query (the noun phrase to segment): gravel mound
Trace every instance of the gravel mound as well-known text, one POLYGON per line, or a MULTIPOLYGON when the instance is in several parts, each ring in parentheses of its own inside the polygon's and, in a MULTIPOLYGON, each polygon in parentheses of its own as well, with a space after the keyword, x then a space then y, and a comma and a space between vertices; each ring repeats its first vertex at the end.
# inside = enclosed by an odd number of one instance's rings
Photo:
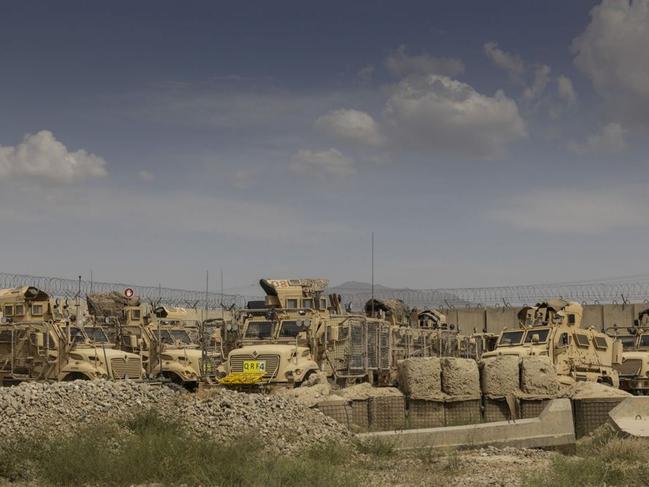
POLYGON ((419 400, 437 400, 445 398, 442 392, 441 373, 441 362, 439 358, 433 357, 428 358, 411 358, 400 361, 398 365, 399 377, 399 384, 401 389, 404 394, 412 399, 419 400))
POLYGON ((481 373, 481 382, 482 392, 488 396, 497 397, 501 397, 509 395, 517 395, 520 391, 520 360, 519 356, 505 355, 487 358, 482 361, 480 369, 481 373))
POLYGON ((221 441, 228 441, 249 434, 261 439, 271 450, 296 451, 318 443, 348 441, 350 433, 343 426, 315 410, 307 408, 288 397, 241 393, 219 388, 211 390, 200 396, 179 392, 163 386, 156 386, 127 381, 76 381, 49 384, 37 383, 25 383, 18 386, 0 389, 0 422, 3 436, 45 434, 53 437, 78 431, 80 427, 113 420, 124 420, 146 409, 155 408, 165 417, 178 420, 191 432, 200 436, 209 436, 221 441))
POLYGON ((561 386, 554 365, 548 357, 528 356, 521 359, 521 388, 524 394, 539 396, 558 396, 561 386))
POLYGON ((441 359, 442 371, 442 391, 449 396, 468 398, 480 398, 481 394, 479 369, 476 361, 472 359, 467 359, 446 357, 441 359))

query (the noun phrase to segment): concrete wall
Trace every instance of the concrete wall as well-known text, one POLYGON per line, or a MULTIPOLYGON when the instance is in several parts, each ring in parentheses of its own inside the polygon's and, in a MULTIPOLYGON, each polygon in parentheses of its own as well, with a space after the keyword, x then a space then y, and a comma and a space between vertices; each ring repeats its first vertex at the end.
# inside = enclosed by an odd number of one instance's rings
MULTIPOLYGON (((492 333, 498 333, 507 327, 514 328, 518 326, 517 314, 520 308, 459 308, 442 310, 447 316, 448 322, 458 326, 461 331, 466 334, 472 333, 474 330, 478 332, 485 331, 492 333)), ((584 309, 583 326, 602 330, 615 325, 623 327, 632 325, 639 313, 649 307, 648 303, 638 303, 634 304, 619 304, 585 305, 584 309)))

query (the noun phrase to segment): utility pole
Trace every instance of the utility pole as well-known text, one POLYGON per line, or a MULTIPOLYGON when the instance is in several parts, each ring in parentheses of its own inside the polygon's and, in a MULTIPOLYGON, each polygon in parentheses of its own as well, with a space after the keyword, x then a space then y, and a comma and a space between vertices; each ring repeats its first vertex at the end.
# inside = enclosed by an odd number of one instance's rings
POLYGON ((374 232, 371 232, 371 316, 374 317, 374 261, 374 232))

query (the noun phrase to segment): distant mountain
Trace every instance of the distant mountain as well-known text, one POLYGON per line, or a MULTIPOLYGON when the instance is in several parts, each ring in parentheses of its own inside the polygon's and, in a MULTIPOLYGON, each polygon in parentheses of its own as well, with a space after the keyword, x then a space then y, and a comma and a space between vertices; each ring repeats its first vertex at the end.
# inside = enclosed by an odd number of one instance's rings
MULTIPOLYGON (((374 284, 374 297, 378 299, 387 299, 389 298, 400 299, 409 306, 420 309, 431 308, 466 307, 472 303, 461 299, 456 295, 452 293, 439 290, 430 289, 426 290, 405 288, 393 288, 379 284, 374 284)), ((370 283, 355 281, 349 281, 326 290, 330 293, 341 294, 344 303, 351 303, 354 309, 362 309, 365 304, 372 296, 372 287, 370 283)))

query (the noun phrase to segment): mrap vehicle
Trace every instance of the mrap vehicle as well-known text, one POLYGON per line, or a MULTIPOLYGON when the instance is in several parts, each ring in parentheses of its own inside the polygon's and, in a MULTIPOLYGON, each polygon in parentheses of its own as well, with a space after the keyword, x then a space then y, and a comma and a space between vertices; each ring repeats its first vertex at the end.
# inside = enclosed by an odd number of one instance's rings
POLYGON ((78 323, 77 316, 71 313, 70 307, 65 300, 52 300, 48 294, 34 287, 25 287, 0 290, 0 308, 2 315, 0 326, 0 380, 3 385, 14 384, 26 381, 60 381, 102 379, 141 379, 144 373, 141 359, 138 355, 114 349, 107 339, 103 342, 87 335, 85 328, 78 323))
POLYGON ((554 299, 531 306, 523 307, 518 314, 519 326, 514 329, 506 329, 501 332, 495 350, 483 354, 483 358, 501 355, 512 355, 525 356, 532 355, 549 357, 560 376, 568 376, 578 381, 590 381, 604 383, 614 387, 619 387, 619 376, 616 367, 622 360, 622 346, 619 341, 592 328, 582 329, 583 308, 581 304, 560 299, 554 299))

